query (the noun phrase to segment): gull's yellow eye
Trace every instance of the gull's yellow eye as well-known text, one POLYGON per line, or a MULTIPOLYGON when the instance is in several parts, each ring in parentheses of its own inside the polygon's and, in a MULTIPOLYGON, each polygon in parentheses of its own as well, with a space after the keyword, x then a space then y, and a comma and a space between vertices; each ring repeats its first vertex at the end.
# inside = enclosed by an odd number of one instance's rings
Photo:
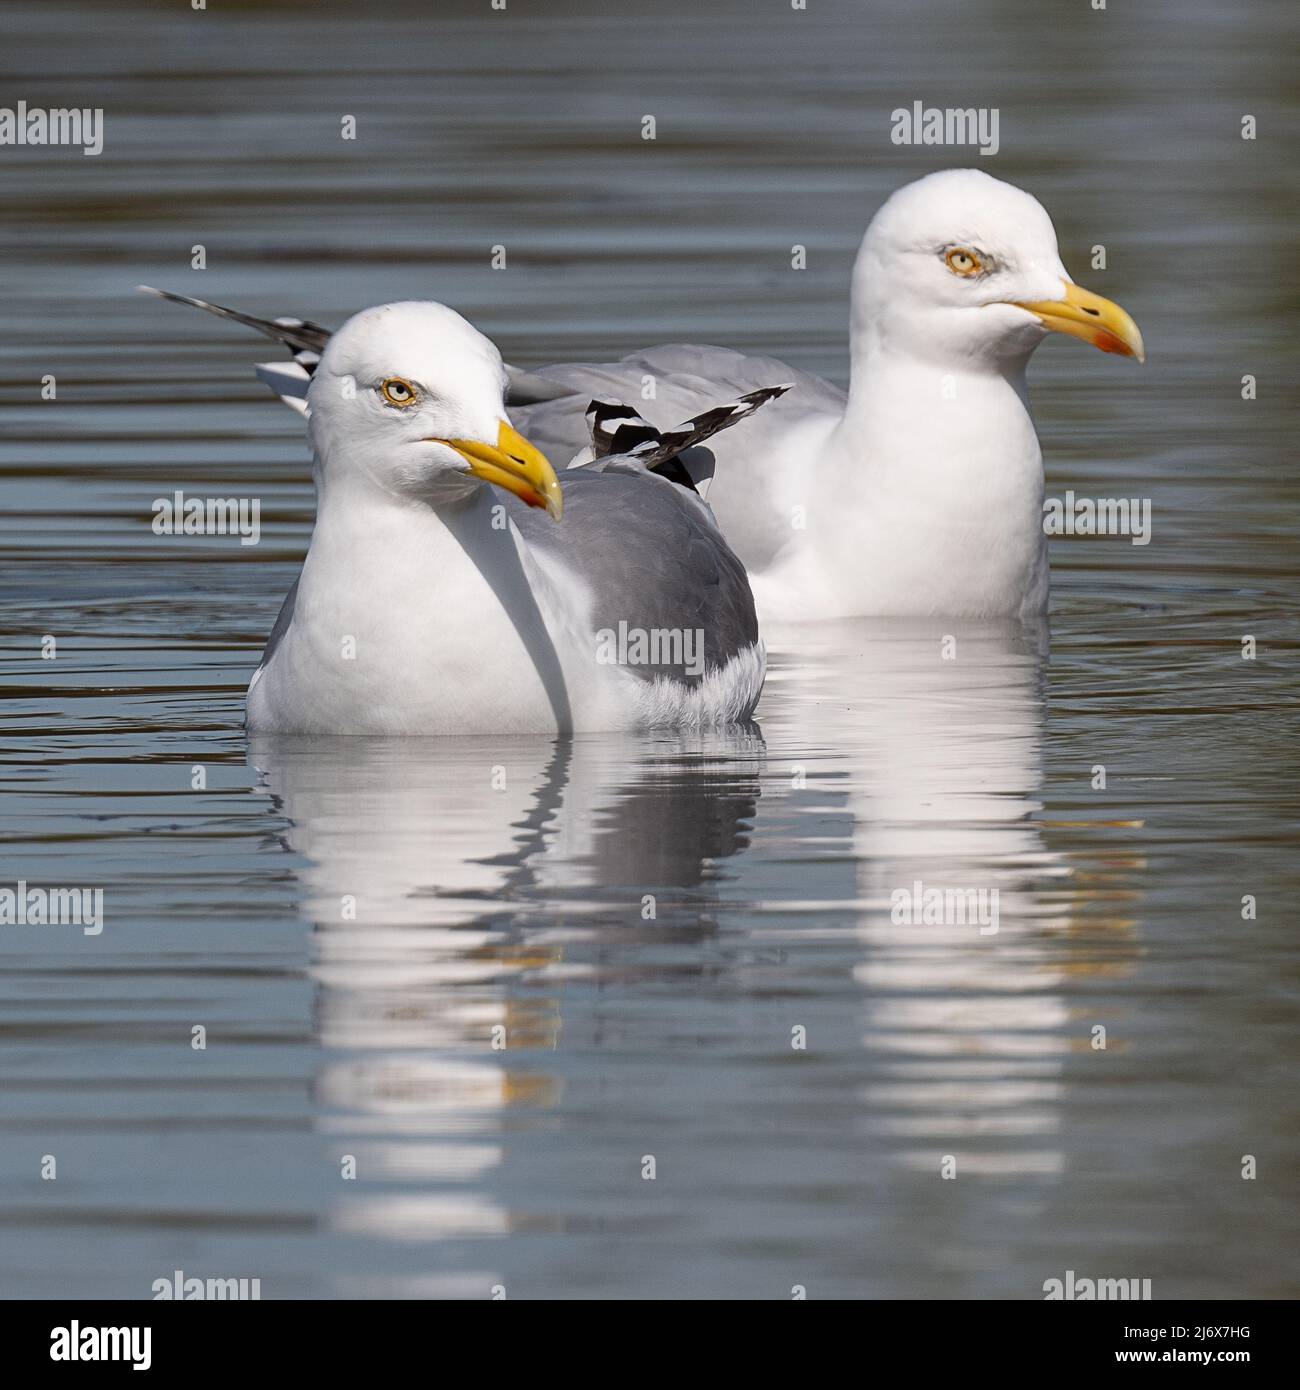
POLYGON ((412 405, 416 400, 416 392, 413 386, 405 380, 398 378, 390 378, 382 382, 381 390, 386 400, 391 404, 401 407, 412 405))
POLYGON ((972 276, 978 274, 983 268, 981 260, 975 252, 965 248, 951 248, 945 255, 946 266, 954 273, 961 276, 972 276))

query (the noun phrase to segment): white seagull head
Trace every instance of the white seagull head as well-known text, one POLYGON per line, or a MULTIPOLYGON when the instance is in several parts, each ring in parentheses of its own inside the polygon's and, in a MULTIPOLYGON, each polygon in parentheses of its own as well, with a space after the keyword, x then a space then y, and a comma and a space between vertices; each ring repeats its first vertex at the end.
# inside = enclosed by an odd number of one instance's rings
POLYGON ((404 501, 420 501, 436 508, 461 502, 487 483, 506 490, 559 518, 563 499, 555 473, 544 456, 508 424, 503 403, 508 376, 497 347, 454 310, 436 302, 408 301, 368 308, 352 317, 330 338, 308 392, 311 436, 323 482, 357 484, 404 501))
POLYGON ((1141 335, 1132 318, 1117 305, 1074 284, 1060 258, 1054 226, 1042 205, 1027 192, 972 168, 933 173, 896 191, 871 220, 858 255, 853 280, 854 337, 870 350, 897 353, 941 366, 987 368, 1024 361, 1050 330, 1081 338, 1104 351, 1145 359, 1141 335))

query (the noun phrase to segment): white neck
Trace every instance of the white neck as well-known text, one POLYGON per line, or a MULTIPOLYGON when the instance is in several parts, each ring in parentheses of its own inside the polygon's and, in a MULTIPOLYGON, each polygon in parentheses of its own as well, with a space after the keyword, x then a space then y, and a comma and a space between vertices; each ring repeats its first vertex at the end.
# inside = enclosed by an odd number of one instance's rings
POLYGON ((827 485, 818 492, 833 499, 836 513, 814 538, 826 573, 842 589, 845 612, 1010 616, 1044 607, 1046 600, 1046 546, 1042 528, 1043 464, 1027 396, 1025 362, 921 360, 905 345, 885 342, 873 324, 855 315, 849 400, 820 468, 827 485))
POLYGON ((314 649, 285 653, 298 686, 310 681, 313 667, 320 670, 320 699, 335 698, 344 708, 326 712, 337 729, 380 723, 393 732, 550 732, 570 719, 562 662, 548 629, 546 585, 527 569, 512 526, 500 525, 496 494, 483 485, 461 500, 438 508, 380 493, 369 479, 338 474, 318 481, 318 518, 299 583, 297 605, 318 637, 314 649), (352 638, 356 656, 340 661, 334 644, 352 638))

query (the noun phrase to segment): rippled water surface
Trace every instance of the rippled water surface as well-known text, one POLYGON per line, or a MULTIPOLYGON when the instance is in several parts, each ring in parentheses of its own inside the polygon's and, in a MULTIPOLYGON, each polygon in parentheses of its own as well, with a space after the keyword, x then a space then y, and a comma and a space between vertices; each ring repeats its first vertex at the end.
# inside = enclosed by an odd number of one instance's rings
POLYGON ((0 509, 4 653, 0 882, 102 887, 106 928, 0 927, 0 1295, 144 1297, 170 1273, 260 1277, 264 1296, 596 1297, 1036 1296, 1061 1274, 1151 1278, 1156 1297, 1296 1294, 1297 694, 1298 555, 1287 287, 1294 287, 1294 182, 1287 176, 1288 7, 1264 2, 1035 7, 1006 3, 547 4, 425 6, 35 6, 4 11, 3 103, 103 106, 105 153, 0 148, 0 509), (364 304, 417 295, 450 300, 525 365, 699 339, 770 353, 843 381, 847 270, 867 217, 897 183, 963 161, 1026 185, 1053 211, 1068 267, 1134 312, 1149 343, 1145 369, 1054 340, 1031 371, 1051 493, 1152 498, 1153 542, 1076 538, 1055 542, 1052 637, 972 624, 855 623, 770 631, 771 670, 756 729, 716 735, 426 742, 246 740, 242 692, 308 538, 313 503, 302 428, 250 378, 261 350, 238 330, 130 292, 138 281, 334 324, 364 304), (999 155, 892 146, 889 110, 914 101, 1001 109, 999 155), (172 491, 261 498, 262 542, 153 536, 151 500, 172 491), (999 891, 999 930, 892 922, 892 893, 917 882, 999 891))

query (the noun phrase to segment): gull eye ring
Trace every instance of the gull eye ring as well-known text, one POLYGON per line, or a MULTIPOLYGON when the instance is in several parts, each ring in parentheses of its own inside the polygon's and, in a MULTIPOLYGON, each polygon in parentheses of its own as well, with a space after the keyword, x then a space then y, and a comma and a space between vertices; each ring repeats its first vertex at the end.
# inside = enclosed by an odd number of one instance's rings
POLYGON ((417 397, 416 389, 408 382, 400 378, 390 378, 383 381, 380 388, 383 396, 389 404, 400 407, 407 407, 415 404, 417 397))
POLYGON ((946 252, 944 259, 949 270, 958 276, 969 277, 980 274, 984 268, 982 261, 975 251, 963 247, 953 247, 946 252))

